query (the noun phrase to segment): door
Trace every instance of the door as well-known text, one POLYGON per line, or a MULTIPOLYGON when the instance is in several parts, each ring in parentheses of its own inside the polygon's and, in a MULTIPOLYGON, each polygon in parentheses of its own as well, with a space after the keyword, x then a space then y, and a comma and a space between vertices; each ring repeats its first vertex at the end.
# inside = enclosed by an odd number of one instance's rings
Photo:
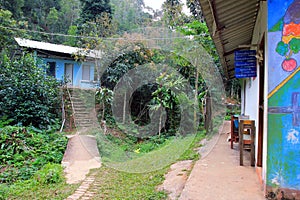
MULTIPOLYGON (((258 132, 258 136, 257 161, 256 165, 259 167, 262 167, 263 148, 263 140, 264 122, 264 81, 265 71, 264 60, 261 60, 259 63, 260 68, 259 71, 259 117, 258 132)), ((262 58, 264 58, 265 57, 264 52, 264 36, 261 42, 259 50, 260 50, 262 58)))
POLYGON ((64 76, 66 80, 68 85, 73 85, 73 64, 69 63, 65 63, 65 65, 64 76))

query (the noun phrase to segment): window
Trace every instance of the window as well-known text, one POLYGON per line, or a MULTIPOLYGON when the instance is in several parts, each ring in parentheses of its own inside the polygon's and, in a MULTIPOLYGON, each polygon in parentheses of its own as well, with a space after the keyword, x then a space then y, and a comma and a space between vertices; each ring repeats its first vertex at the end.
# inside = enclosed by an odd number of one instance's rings
POLYGON ((52 76, 55 77, 56 73, 56 62, 47 62, 47 66, 48 64, 47 69, 46 71, 48 76, 52 76))
POLYGON ((82 70, 82 80, 90 80, 90 66, 88 65, 83 65, 82 70))

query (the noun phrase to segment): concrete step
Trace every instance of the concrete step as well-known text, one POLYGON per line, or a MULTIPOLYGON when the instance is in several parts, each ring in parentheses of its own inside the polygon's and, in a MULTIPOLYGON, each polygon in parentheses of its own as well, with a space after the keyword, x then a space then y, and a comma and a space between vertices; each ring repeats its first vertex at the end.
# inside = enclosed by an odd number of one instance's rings
POLYGON ((80 120, 76 120, 76 123, 86 124, 89 123, 93 123, 96 121, 92 120, 88 121, 90 120, 82 120, 78 119, 80 120))
POLYGON ((87 122, 98 121, 96 119, 86 118, 76 118, 76 121, 81 122, 87 122))
POLYGON ((76 123, 76 127, 79 128, 90 128, 96 126, 92 123, 76 123))
POLYGON ((75 112, 74 117, 76 125, 76 127, 80 127, 83 128, 87 127, 88 128, 92 127, 97 126, 98 123, 97 118, 95 112, 95 90, 88 90, 74 89, 70 89, 71 99, 74 109, 75 112))
POLYGON ((95 103, 95 101, 94 100, 90 100, 86 101, 77 99, 74 100, 72 99, 73 104, 77 104, 88 105, 94 105, 95 103))
POLYGON ((94 108, 90 108, 78 107, 74 107, 74 111, 77 113, 85 113, 89 114, 90 113, 94 113, 95 109, 94 108))
POLYGON ((97 122, 97 119, 87 118, 76 118, 75 120, 79 122, 97 122))
POLYGON ((95 109, 96 108, 92 108, 80 107, 75 107, 74 105, 74 108, 75 112, 84 113, 93 113, 95 109))
POLYGON ((86 111, 81 112, 77 111, 77 113, 75 109, 75 115, 78 116, 90 116, 94 113, 92 112, 84 112, 86 111))

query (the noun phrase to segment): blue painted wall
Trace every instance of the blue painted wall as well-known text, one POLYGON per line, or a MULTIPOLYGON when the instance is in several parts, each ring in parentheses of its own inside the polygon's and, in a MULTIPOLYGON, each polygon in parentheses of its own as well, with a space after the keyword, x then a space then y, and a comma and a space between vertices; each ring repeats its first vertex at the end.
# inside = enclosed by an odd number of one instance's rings
MULTIPOLYGON (((284 33, 285 28, 291 24, 286 21, 299 21, 298 16, 299 8, 295 9, 296 5, 300 5, 300 0, 270 0, 268 3, 268 94, 268 124, 267 169, 267 178, 266 183, 269 188, 276 188, 285 191, 300 191, 300 70, 299 66, 300 62, 300 52, 294 51, 293 48, 300 48, 300 42, 298 47, 289 42, 291 38, 300 41, 300 36, 291 33, 288 40, 284 33)), ((300 23, 296 22, 294 28, 300 28, 300 23)))
POLYGON ((91 88, 95 87, 95 83, 91 83, 94 81, 94 74, 95 64, 92 62, 78 62, 70 60, 61 59, 57 58, 41 58, 45 64, 48 62, 55 62, 56 64, 55 76, 57 80, 63 80, 64 78, 65 68, 65 64, 68 63, 73 64, 73 81, 72 79, 73 85, 71 85, 75 87, 86 88, 91 88), (82 81, 82 72, 83 64, 90 65, 90 82, 86 81, 87 80, 82 81))
POLYGON ((291 110, 293 105, 297 107, 300 107, 300 73, 298 72, 285 84, 275 93, 268 100, 269 107, 268 122, 268 144, 267 177, 267 183, 269 186, 276 187, 300 190, 300 119, 297 112, 285 113, 276 113, 276 109, 290 107, 291 110), (294 103, 292 98, 294 95, 294 103), (296 95, 298 99, 295 101, 296 95), (273 111, 269 110, 273 108, 273 111))

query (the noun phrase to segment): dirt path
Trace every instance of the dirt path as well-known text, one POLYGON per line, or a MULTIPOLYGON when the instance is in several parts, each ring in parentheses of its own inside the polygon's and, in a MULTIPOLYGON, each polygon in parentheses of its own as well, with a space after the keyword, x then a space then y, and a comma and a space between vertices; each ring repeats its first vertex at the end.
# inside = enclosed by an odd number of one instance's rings
POLYGON ((235 144, 234 149, 230 149, 230 145, 227 141, 227 134, 230 130, 230 122, 225 122, 223 129, 221 132, 216 144, 211 151, 207 154, 207 156, 197 161, 181 194, 179 200, 257 200, 261 200, 265 199, 255 171, 255 168, 250 166, 250 162, 245 162, 243 167, 239 165, 239 157, 238 144, 235 144))
MULTIPOLYGON (((171 200, 177 200, 180 196, 185 186, 188 179, 190 173, 193 168, 194 162, 191 160, 184 160, 186 161, 181 161, 174 163, 176 164, 171 165, 169 172, 165 175, 165 179, 163 183, 163 184, 158 187, 158 190, 163 190, 168 193, 168 199, 171 200)), ((201 141, 201 147, 197 150, 200 155, 201 155, 201 159, 204 159, 212 150, 218 141, 220 134, 216 134, 214 135, 208 139, 206 138, 201 141)), ((223 127, 224 126, 222 126, 218 132, 222 131, 223 127)))
POLYGON ((97 168, 101 167, 100 157, 98 152, 96 140, 93 136, 81 135, 73 135, 75 136, 70 136, 65 154, 63 159, 62 164, 65 168, 66 177, 67 179, 67 183, 71 184, 80 182, 84 180, 90 169, 97 168))

